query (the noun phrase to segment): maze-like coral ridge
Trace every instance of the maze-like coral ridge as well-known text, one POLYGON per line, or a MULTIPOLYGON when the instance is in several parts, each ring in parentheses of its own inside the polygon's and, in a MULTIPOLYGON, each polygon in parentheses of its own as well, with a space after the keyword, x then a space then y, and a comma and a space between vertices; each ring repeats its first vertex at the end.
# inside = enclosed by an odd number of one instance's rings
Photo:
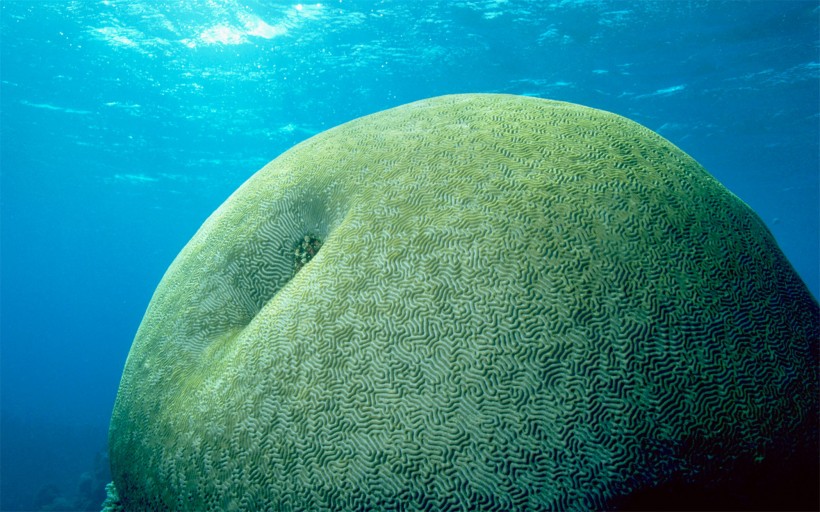
POLYGON ((584 510, 680 474, 715 471, 715 480, 730 476, 734 461, 758 454, 793 451, 811 432, 804 423, 816 414, 818 307, 756 215, 684 153, 654 133, 622 117, 570 104, 503 95, 458 95, 422 101, 355 120, 307 140, 264 167, 213 214, 175 261, 155 293, 129 355, 112 421, 110 439, 114 480, 127 510, 464 510, 584 510), (321 250, 295 274, 293 248, 308 234, 322 240, 321 250))

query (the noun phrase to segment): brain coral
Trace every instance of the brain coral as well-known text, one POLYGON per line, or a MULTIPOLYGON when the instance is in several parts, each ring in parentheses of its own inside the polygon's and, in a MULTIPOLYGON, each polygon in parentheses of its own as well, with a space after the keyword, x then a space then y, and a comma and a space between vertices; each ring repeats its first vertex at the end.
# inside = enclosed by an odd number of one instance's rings
POLYGON ((156 291, 129 354, 111 422, 110 445, 114 483, 126 510, 464 509, 589 509, 667 482, 696 480, 703 474, 715 485, 744 473, 746 466, 804 451, 816 436, 818 307, 759 218, 686 154, 652 131, 616 115, 571 104, 525 97, 470 94, 433 98, 370 115, 322 133, 289 150, 249 179, 208 219, 170 267, 156 291))

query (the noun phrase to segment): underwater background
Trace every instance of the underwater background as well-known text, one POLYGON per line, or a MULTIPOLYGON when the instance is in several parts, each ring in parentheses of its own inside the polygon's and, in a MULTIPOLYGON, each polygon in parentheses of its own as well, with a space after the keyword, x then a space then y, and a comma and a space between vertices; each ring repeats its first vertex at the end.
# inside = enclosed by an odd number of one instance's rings
POLYGON ((533 0, 415 1, 334 0, 318 3, 251 1, 47 1, 1 0, 0 5, 0 373, 0 510, 99 510, 109 477, 105 452, 108 423, 125 357, 151 295, 169 264, 209 214, 255 171, 297 142, 353 118, 426 97, 459 92, 503 92, 568 101, 615 112, 655 130, 692 156, 760 215, 816 298, 820 293, 820 53, 820 1, 549 1, 533 0))

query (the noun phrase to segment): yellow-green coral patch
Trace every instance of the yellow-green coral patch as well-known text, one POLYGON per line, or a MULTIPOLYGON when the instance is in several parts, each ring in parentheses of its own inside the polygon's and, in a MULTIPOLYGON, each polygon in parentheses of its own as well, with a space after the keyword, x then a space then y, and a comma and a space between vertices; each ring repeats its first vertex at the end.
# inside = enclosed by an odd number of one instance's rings
POLYGON ((455 95, 422 101, 361 118, 313 137, 280 156, 246 182, 209 219, 173 263, 156 292, 131 349, 112 419, 110 441, 113 474, 122 503, 134 510, 425 509, 590 509, 611 498, 681 474, 707 473, 730 479, 734 461, 768 450, 790 451, 812 435, 803 422, 817 413, 817 305, 754 213, 679 149, 647 129, 616 115, 565 103, 502 95, 455 95), (306 235, 314 254, 296 274, 294 260, 306 235))

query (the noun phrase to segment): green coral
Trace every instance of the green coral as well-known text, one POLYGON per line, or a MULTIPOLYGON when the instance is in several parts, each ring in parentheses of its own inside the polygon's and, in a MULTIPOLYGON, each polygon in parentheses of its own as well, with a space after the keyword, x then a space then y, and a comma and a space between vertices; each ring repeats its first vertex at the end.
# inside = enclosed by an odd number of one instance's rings
POLYGON ((352 121, 301 143, 260 170, 208 219, 170 267, 153 296, 126 363, 110 427, 111 472, 126 510, 505 509, 588 509, 674 479, 703 474, 716 484, 736 478, 738 461, 796 453, 816 439, 818 307, 758 217, 687 155, 653 132, 619 116, 567 103, 504 95, 453 95, 417 102, 352 121))
POLYGON ((125 512, 122 503, 119 498, 117 490, 113 481, 105 485, 106 497, 102 505, 102 512, 125 512))

